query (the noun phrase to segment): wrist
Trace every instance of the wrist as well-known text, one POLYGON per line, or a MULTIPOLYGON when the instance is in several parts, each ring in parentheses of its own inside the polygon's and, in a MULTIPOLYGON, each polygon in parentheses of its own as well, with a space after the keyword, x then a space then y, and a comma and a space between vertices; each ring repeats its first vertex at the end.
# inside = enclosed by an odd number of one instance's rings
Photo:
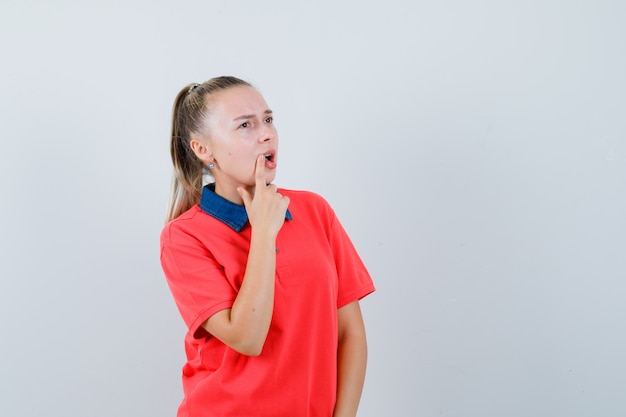
POLYGON ((251 246, 257 246, 260 248, 270 249, 274 252, 276 245, 276 241, 277 233, 274 233, 266 229, 262 228, 254 229, 253 227, 251 235, 251 246))

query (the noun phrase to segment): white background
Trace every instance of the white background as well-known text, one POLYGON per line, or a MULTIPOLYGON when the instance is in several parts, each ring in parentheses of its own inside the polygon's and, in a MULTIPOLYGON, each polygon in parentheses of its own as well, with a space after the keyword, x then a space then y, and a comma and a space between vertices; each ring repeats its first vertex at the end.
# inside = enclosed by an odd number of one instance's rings
POLYGON ((174 416, 180 399, 184 328, 160 270, 158 240, 163 224, 171 177, 168 143, 171 104, 183 85, 230 73, 256 84, 274 111, 281 138, 279 186, 317 191, 332 203, 375 279, 378 291, 362 302, 369 335, 370 363, 359 416, 626 416, 626 220, 626 2, 616 0, 470 1, 138 1, 3 1, 0 10, 0 196, 0 416, 174 416))

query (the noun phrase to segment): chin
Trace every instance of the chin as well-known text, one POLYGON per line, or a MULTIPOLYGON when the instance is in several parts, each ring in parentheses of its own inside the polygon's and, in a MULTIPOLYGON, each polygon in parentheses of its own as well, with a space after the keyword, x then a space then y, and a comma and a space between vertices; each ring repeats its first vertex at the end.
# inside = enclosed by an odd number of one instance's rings
POLYGON ((272 175, 267 175, 266 178, 266 183, 269 184, 273 182, 276 176, 275 174, 270 174, 272 175))

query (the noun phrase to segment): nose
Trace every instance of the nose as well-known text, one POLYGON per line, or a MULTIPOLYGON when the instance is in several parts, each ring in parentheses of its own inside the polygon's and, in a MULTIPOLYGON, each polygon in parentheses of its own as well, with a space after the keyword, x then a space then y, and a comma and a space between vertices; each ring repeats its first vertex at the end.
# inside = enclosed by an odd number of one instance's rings
POLYGON ((275 139, 276 133, 272 126, 270 125, 265 125, 265 123, 260 131, 259 142, 263 143, 272 141, 275 139))

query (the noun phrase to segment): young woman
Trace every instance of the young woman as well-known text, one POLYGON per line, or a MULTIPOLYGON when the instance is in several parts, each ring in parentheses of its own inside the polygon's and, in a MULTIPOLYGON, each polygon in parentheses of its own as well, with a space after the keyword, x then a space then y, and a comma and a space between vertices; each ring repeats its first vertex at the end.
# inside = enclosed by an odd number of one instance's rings
POLYGON ((309 192, 280 189, 273 184, 278 164, 278 135, 273 122, 273 114, 260 93, 245 81, 232 77, 218 77, 202 83, 186 86, 177 96, 174 104, 171 149, 175 173, 168 222, 161 235, 161 263, 174 298, 188 329, 185 339, 187 362, 183 368, 184 398, 179 408, 178 417, 248 416, 261 417, 355 417, 363 386, 367 354, 365 331, 358 300, 375 290, 372 280, 330 206, 319 196, 309 192), (203 187, 205 173, 213 181, 203 187))

